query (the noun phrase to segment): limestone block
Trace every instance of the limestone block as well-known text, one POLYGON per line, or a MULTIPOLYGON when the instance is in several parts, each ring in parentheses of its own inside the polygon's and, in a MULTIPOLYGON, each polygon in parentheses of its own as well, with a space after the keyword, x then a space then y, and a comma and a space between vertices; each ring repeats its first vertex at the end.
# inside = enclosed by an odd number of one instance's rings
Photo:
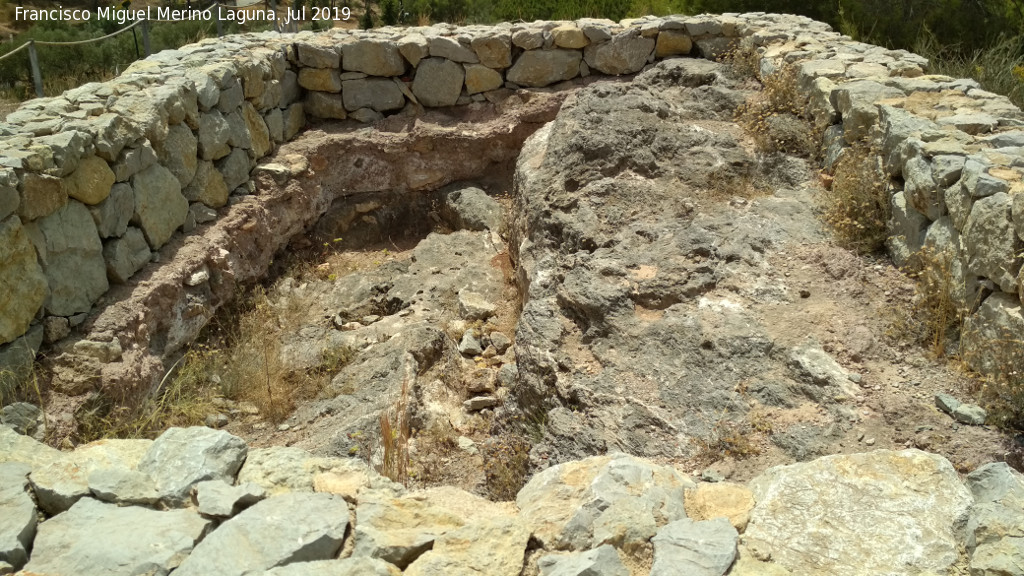
POLYGON ((152 477, 162 500, 171 505, 182 505, 187 503, 193 486, 205 480, 222 480, 232 484, 247 454, 247 447, 242 440, 226 432, 198 426, 187 428, 170 428, 153 442, 139 463, 138 470, 152 477))
POLYGON ((555 46, 568 49, 581 49, 588 45, 590 41, 583 32, 574 23, 568 23, 555 27, 550 30, 555 46))
POLYGON ((465 72, 462 66, 446 59, 432 57, 422 61, 419 66, 412 87, 412 92, 422 105, 430 107, 439 107, 455 105, 462 91, 465 77, 465 72))
POLYGON ((542 87, 562 81, 572 79, 579 74, 582 57, 579 51, 574 51, 557 49, 555 50, 536 50, 525 52, 518 58, 507 74, 507 80, 516 84, 529 87, 542 87))
POLYGON ((289 106, 284 113, 284 140, 291 140, 305 125, 305 110, 302 103, 296 103, 289 106))
POLYGON ((170 126, 166 140, 158 145, 156 150, 160 163, 172 172, 182 187, 187 186, 195 174, 197 163, 198 140, 190 128, 182 123, 170 126))
POLYGON ((311 68, 339 68, 340 62, 340 54, 335 48, 328 46, 324 46, 303 42, 298 42, 296 46, 299 61, 303 66, 311 68))
POLYGON ((242 111, 243 118, 248 132, 250 136, 252 149, 258 159, 267 155, 272 148, 269 130, 262 117, 251 103, 247 102, 243 104, 242 111))
POLYGON ((973 500, 950 463, 940 456, 915 450, 893 451, 879 450, 871 453, 829 456, 811 462, 771 468, 749 483, 756 502, 744 539, 747 546, 755 543, 778 564, 796 574, 883 573, 897 575, 919 574, 924 572, 945 573, 959 558, 960 534, 973 500))
POLYGON ((24 175, 18 214, 25 223, 52 214, 65 205, 69 199, 62 179, 52 176, 29 172, 24 175))
POLYGON ((33 236, 50 292, 46 306, 49 313, 60 316, 68 316, 89 311, 94 301, 109 288, 102 256, 102 245, 95 224, 89 211, 84 205, 76 201, 69 201, 65 206, 54 213, 33 223, 33 236))
POLYGON ((188 209, 188 202, 182 194, 177 178, 167 169, 156 163, 132 178, 132 187, 135 193, 135 209, 132 222, 141 228, 152 249, 157 250, 169 240, 177 228, 184 223, 188 209))
POLYGON ((304 112, 316 117, 324 119, 338 119, 343 120, 347 118, 347 113, 344 106, 344 101, 341 94, 333 94, 313 91, 307 93, 303 108, 304 112))
POLYGON ((111 239, 104 244, 103 253, 108 279, 114 283, 123 284, 149 261, 151 254, 149 246, 141 230, 134 227, 129 227, 123 237, 111 239))
POLYGON ((200 158, 204 160, 213 160, 221 158, 230 153, 228 142, 231 130, 230 126, 222 114, 217 110, 212 110, 200 116, 200 125, 198 133, 197 148, 200 158))
POLYGON ((479 59, 471 49, 462 45, 456 38, 441 36, 436 36, 429 39, 428 48, 431 57, 445 58, 454 62, 465 63, 478 63, 479 59))
POLYGON ((403 57, 414 67, 418 66, 419 62, 423 59, 429 56, 429 42, 422 34, 411 34, 401 38, 398 42, 398 48, 403 57))
POLYGON ((994 282, 1005 292, 1016 292, 1016 278, 1021 266, 1021 241, 1017 236, 1011 221, 1011 197, 1004 193, 998 193, 991 196, 979 199, 974 204, 963 231, 963 242, 966 250, 968 273, 986 277, 994 282))
POLYGON ((226 204, 230 191, 225 183, 223 175, 214 166, 212 162, 204 160, 199 162, 196 174, 191 183, 183 191, 184 197, 190 201, 198 201, 211 208, 218 208, 226 204))
POLYGON ((685 55, 691 52, 693 44, 690 36, 680 31, 674 30, 664 30, 659 33, 656 41, 655 54, 656 58, 662 58, 677 55, 685 55))
POLYGON ((467 91, 470 95, 493 90, 499 88, 503 85, 504 80, 500 72, 480 64, 470 64, 465 67, 465 83, 467 91))
POLYGON ((342 87, 339 71, 336 69, 303 68, 299 71, 298 78, 298 85, 308 90, 336 93, 341 91, 342 87))
POLYGON ((511 34, 506 31, 498 31, 474 37, 470 44, 479 59, 481 65, 494 69, 505 69, 512 65, 511 50, 511 34))
POLYGON ((46 297, 47 281, 42 269, 38 263, 35 250, 18 216, 10 216, 0 222, 0 268, 3 272, 0 276, 0 314, 0 344, 12 342, 26 331, 46 297))
POLYGON ((405 71, 405 61, 397 46, 394 42, 378 39, 362 39, 345 45, 342 49, 342 65, 344 70, 361 72, 375 76, 401 76, 405 71))
POLYGON ((655 47, 655 41, 650 38, 644 38, 640 36, 639 30, 632 29, 616 35, 609 41, 587 46, 584 52, 584 57, 589 67, 605 74, 618 75, 639 72, 646 64, 655 47))
POLYGON ((248 154, 243 149, 237 148, 225 158, 216 163, 216 168, 222 176, 226 188, 229 192, 242 185, 249 180, 249 174, 251 165, 248 154))
POLYGON ((401 109, 405 104, 405 98, 401 90, 391 78, 365 78, 361 79, 350 80, 343 82, 343 100, 346 111, 353 112, 361 108, 370 108, 379 112, 401 109))

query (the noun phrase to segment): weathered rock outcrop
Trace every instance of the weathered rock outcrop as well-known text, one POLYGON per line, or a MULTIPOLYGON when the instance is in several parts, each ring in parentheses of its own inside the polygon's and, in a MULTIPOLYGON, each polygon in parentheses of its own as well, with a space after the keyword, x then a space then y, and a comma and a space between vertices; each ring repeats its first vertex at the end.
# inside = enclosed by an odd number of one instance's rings
MULTIPOLYGON (((968 476, 966 488, 945 459, 917 451, 886 451, 827 457, 801 464, 773 468, 749 483, 755 498, 749 526, 737 529, 723 514, 709 519, 686 517, 700 486, 671 467, 619 453, 553 466, 534 477, 513 502, 495 503, 452 487, 410 491, 383 479, 360 459, 319 458, 296 448, 253 449, 240 474, 228 473, 223 483, 251 492, 247 479, 268 486, 269 496, 245 509, 225 508, 213 518, 204 513, 203 492, 213 482, 201 483, 183 500, 165 501, 170 508, 159 510, 118 497, 108 504, 86 495, 65 511, 48 513, 37 525, 31 480, 47 466, 37 455, 48 454, 46 446, 0 427, 0 444, 17 449, 2 452, 9 461, 0 464, 0 568, 57 576, 98 576, 112 573, 278 575, 358 574, 363 575, 432 574, 516 576, 531 569, 548 576, 648 574, 637 566, 646 562, 652 574, 829 574, 866 571, 898 574, 943 573, 958 559, 958 547, 971 551, 971 571, 985 576, 1012 573, 1021 559, 1019 543, 1024 485, 1019 474, 998 463, 983 467, 968 476), (339 495, 330 490, 343 485, 352 488, 339 495)), ((171 462, 191 458, 189 446, 158 440, 153 446, 171 462)), ((105 470, 121 476, 138 471, 131 462, 110 460, 105 470)), ((199 429, 169 429, 168 439, 201 433, 199 429)), ((85 448, 60 457, 85 462, 85 448)), ((142 474, 153 491, 159 482, 142 474)), ((67 481, 73 481, 75 470, 66 469, 67 481)))

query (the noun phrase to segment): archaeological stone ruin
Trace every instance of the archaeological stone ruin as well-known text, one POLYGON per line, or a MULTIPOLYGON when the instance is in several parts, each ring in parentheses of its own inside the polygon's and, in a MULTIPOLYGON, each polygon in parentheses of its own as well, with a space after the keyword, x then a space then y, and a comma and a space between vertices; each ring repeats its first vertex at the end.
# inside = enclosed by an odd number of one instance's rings
POLYGON ((117 78, 26 103, 0 123, 0 391, 46 378, 44 412, 20 402, 3 408, 0 430, 0 574, 51 575, 634 575, 1024 574, 1024 477, 1013 467, 1013 441, 986 425, 987 414, 910 353, 881 343, 874 325, 844 307, 894 298, 899 273, 887 263, 864 268, 830 242, 814 205, 825 177, 851 149, 868 140, 890 182, 889 255, 898 268, 924 248, 948 262, 952 298, 965 310, 971 369, 999 370, 985 343, 1024 334, 1024 112, 970 80, 931 75, 924 57, 856 42, 804 17, 756 13, 561 22, 249 34, 206 40, 139 60, 117 78), (160 393, 197 337, 246 289, 278 273, 274 262, 325 239, 356 247, 378 238, 398 250, 360 274, 276 282, 269 294, 271 309, 299 301, 296 330, 281 337, 280 359, 293 373, 320 370, 326 349, 352 351, 319 395, 274 425, 252 424, 240 405, 229 403, 204 426, 172 427, 153 439, 78 440, 86 411, 133 406, 160 393), (458 430, 449 461, 477 463, 463 480, 418 487, 395 482, 381 466, 384 450, 363 440, 401 396, 415 428, 458 430), (790 70, 807 119, 824 130, 817 161, 782 154, 765 161, 735 121, 735 112, 766 80, 790 70), (493 480, 482 438, 506 424, 528 428, 522 482, 502 497, 485 498, 474 478, 493 480), (726 469, 703 457, 718 450, 732 463, 748 455, 729 431, 733 417, 746 418, 777 455, 726 469), (728 64, 741 49, 754 56, 744 80, 728 64))

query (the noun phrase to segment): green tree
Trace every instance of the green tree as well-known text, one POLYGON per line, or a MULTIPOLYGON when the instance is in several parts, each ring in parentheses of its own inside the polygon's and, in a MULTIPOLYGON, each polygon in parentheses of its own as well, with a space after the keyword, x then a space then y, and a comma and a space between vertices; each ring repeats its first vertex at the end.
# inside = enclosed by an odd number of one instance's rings
POLYGON ((381 21, 386 25, 396 25, 399 21, 399 8, 397 0, 381 0, 379 7, 381 15, 381 21))

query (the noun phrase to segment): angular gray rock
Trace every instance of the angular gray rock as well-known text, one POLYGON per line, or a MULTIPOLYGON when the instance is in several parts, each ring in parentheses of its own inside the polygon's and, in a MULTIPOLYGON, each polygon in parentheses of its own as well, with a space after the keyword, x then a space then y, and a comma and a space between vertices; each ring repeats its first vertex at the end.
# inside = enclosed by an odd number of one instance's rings
POLYGON ((629 576, 630 572, 623 564, 614 547, 607 545, 604 545, 589 551, 563 555, 549 555, 541 557, 538 561, 541 576, 629 576))
POLYGON ((129 184, 122 182, 113 185, 108 197, 102 202, 89 208, 101 238, 119 237, 123 235, 134 212, 134 192, 129 184))
POLYGON ((187 186, 195 175, 197 164, 197 139, 190 128, 183 124, 171 125, 166 140, 155 148, 161 164, 170 170, 178 180, 181 187, 187 186))
POLYGON ((652 38, 641 37, 639 29, 632 29, 616 35, 609 41, 588 45, 584 50, 584 59, 589 67, 605 74, 614 75, 629 74, 639 72, 647 63, 655 48, 656 41, 652 38))
POLYGON ((405 72, 405 62, 397 46, 392 42, 380 39, 362 39, 342 46, 342 66, 344 70, 362 72, 374 76, 399 76, 405 72))
POLYGON ((582 57, 579 51, 571 50, 553 49, 555 50, 531 50, 520 55, 513 66, 509 69, 506 77, 508 81, 521 86, 532 87, 544 87, 558 82, 572 79, 579 75, 582 57))
POLYGON ((343 102, 347 111, 353 112, 361 108, 370 108, 379 112, 383 112, 401 109, 405 104, 405 98, 401 90, 392 79, 376 78, 359 79, 343 81, 343 102))
POLYGON ((133 177, 131 182, 135 195, 135 209, 132 222, 139 225, 152 249, 157 250, 168 241, 179 226, 185 222, 188 210, 188 202, 181 193, 181 187, 175 175, 159 164, 154 164, 133 177))
POLYGON ((855 573, 911 575, 929 571, 943 573, 958 560, 963 528, 973 500, 950 463, 940 456, 915 450, 894 451, 880 450, 870 453, 822 457, 811 462, 771 468, 750 482, 756 503, 743 539, 747 546, 756 545, 775 562, 795 574, 817 575, 855 573))
POLYGON ((78 201, 71 200, 57 211, 30 224, 37 232, 33 237, 43 270, 46 276, 50 294, 45 308, 53 315, 66 316, 89 311, 94 301, 109 288, 102 253, 102 245, 94 222, 88 209, 78 201))
POLYGON ((262 500, 266 497, 266 491, 263 487, 250 483, 233 486, 221 480, 203 481, 196 485, 196 500, 199 512, 206 516, 229 517, 262 500))
POLYGON ((150 246, 147 242, 143 233, 139 228, 129 227, 121 238, 116 238, 109 240, 104 244, 103 253, 108 279, 114 283, 123 284, 149 261, 151 256, 150 246))
POLYGON ((99 469, 88 475, 88 487, 93 497, 101 501, 121 505, 129 505, 152 506, 158 504, 161 495, 157 492, 153 479, 141 472, 131 469, 114 467, 99 469))
POLYGON ((654 560, 650 576, 670 576, 678 574, 686 574, 694 576, 722 576, 727 572, 736 558, 738 533, 728 519, 720 517, 715 519, 696 522, 688 517, 663 526, 652 539, 654 550, 654 560))
POLYGON ((216 167, 222 176, 226 190, 231 191, 249 181, 250 163, 249 157, 245 150, 236 147, 227 157, 217 162, 216 167))
POLYGON ((655 535, 659 527, 686 516, 683 504, 685 489, 696 487, 694 483, 669 467, 663 467, 622 453, 609 456, 598 456, 554 466, 536 474, 518 494, 516 500, 522 518, 533 534, 547 549, 570 550, 585 550, 604 544, 625 548, 642 545, 655 535))
POLYGON ((440 107, 456 105, 463 88, 465 76, 464 68, 460 65, 447 59, 431 57, 420 62, 411 88, 413 93, 422 105, 430 107, 440 107))
POLYGON ((232 483, 246 457, 248 448, 241 439, 226 432, 198 426, 187 428, 171 428, 157 438, 140 461, 138 469, 153 478, 162 500, 172 505, 183 505, 187 503, 193 486, 205 480, 219 480, 232 483))
POLYGON ((231 131, 230 125, 219 110, 212 110, 201 115, 197 143, 197 149, 201 159, 206 160, 215 160, 227 155, 231 151, 228 142, 231 131))
POLYGON ((40 524, 31 558, 25 569, 31 573, 88 576, 102 576, 114 574, 151 574, 155 576, 164 576, 176 568, 191 551, 207 530, 209 523, 194 512, 187 510, 157 511, 136 507, 121 507, 84 498, 67 511, 40 524))
POLYGON ((27 477, 31 469, 29 465, 19 462, 0 463, 0 562, 5 562, 18 571, 27 561, 29 551, 36 533, 37 523, 36 506, 27 491, 28 483, 27 477))
POLYGON ((349 514, 348 506, 341 497, 330 494, 314 494, 290 493, 264 500, 249 508, 226 522, 203 540, 175 572, 175 576, 238 576, 253 571, 259 572, 293 563, 334 559, 342 546, 348 524, 349 514))
POLYGON ((479 230, 488 229, 499 232, 502 222, 504 210, 500 204, 480 188, 469 186, 471 187, 461 187, 448 191, 445 195, 445 201, 442 215, 451 222, 456 229, 479 230))
MULTIPOLYGON (((0 275, 0 291, 8 296, 0 306, 0 343, 5 344, 16 340, 26 332, 46 298, 47 279, 38 261, 37 254, 28 230, 23 226, 18 216, 12 215, 0 222, 0 262, 4 262, 4 274, 0 275)), ((17 350, 10 349, 9 353, 23 358, 29 356, 25 347, 19 346, 17 350)), ((28 366, 34 360, 38 346, 30 348, 33 350, 28 366)))
POLYGON ((14 402, 0 409, 0 424, 11 428, 20 434, 32 437, 38 440, 42 440, 37 433, 41 428, 45 429, 45 416, 40 408, 30 403, 24 402, 14 402))
POLYGON ((991 463, 976 469, 967 476, 967 485, 976 500, 967 527, 967 547, 971 555, 969 566, 972 576, 998 576, 1020 573, 1020 567, 1024 565, 1024 477, 1005 463, 991 463))
POLYGON ((989 278, 1005 292, 1016 292, 1016 277, 1021 267, 1022 260, 1019 255, 1022 251, 1022 242, 1016 235, 1011 219, 1011 199, 1008 194, 1000 192, 975 201, 963 230, 962 237, 966 251, 968 272, 989 278))
POLYGON ((480 62, 477 55, 469 48, 461 44, 458 39, 450 37, 440 36, 435 36, 429 39, 428 48, 430 56, 444 58, 454 62, 471 64, 480 62))

